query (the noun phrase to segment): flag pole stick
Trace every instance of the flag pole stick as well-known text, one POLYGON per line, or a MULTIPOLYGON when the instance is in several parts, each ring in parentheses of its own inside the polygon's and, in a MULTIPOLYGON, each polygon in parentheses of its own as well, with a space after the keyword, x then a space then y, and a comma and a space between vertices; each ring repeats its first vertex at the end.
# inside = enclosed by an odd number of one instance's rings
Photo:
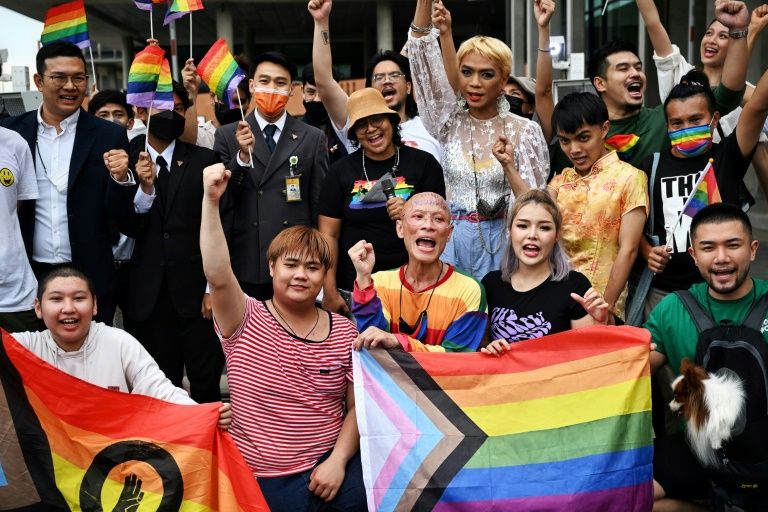
POLYGON ((605 16, 605 15, 607 8, 608 4, 610 0, 605 0, 605 1, 601 16, 605 16))
POLYGON ((144 151, 148 153, 148 144, 149 128, 151 116, 151 111, 153 107, 154 98, 153 98, 150 103, 149 109, 147 111, 146 136, 145 134, 145 147, 144 151))
POLYGON ((149 10, 150 24, 150 38, 153 39, 154 39, 153 17, 153 10, 151 9, 149 10))
POLYGON ((706 164, 704 169, 695 183, 688 197, 685 202, 675 223, 670 226, 666 226, 667 236, 667 241, 666 246, 671 249, 672 246, 672 234, 675 228, 682 220, 685 211, 695 195, 698 187, 705 178, 708 171, 714 161, 711 157, 706 164))
MULTIPOLYGON (((244 110, 243 109, 241 99, 239 92, 239 90, 237 87, 235 88, 242 119, 245 122, 244 110)), ((249 147, 249 148, 250 165, 252 169, 254 166, 252 152, 251 148, 249 147)))
POLYGON ((93 76, 93 82, 96 87, 97 91, 98 90, 97 79, 97 77, 95 69, 95 64, 93 58, 92 49, 89 43, 89 47, 88 47, 93 76))
POLYGON ((191 10, 189 13, 189 29, 190 47, 190 51, 189 58, 193 58, 193 47, 192 16, 193 12, 191 10))

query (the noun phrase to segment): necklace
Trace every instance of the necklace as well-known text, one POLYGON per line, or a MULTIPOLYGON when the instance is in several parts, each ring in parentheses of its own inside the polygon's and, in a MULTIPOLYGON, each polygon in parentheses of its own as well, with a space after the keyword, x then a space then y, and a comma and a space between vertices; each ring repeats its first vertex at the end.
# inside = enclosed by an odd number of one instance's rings
MULTIPOLYGON (((421 324, 423 320, 427 315, 428 309, 431 303, 432 298, 443 271, 444 264, 441 260, 440 265, 440 270, 431 291, 426 307, 417 317, 415 324, 412 326, 405 321, 402 316, 402 297, 403 281, 401 280, 399 296, 399 332, 408 335, 414 334, 416 330, 421 324)), ((407 263, 403 272, 403 278, 407 279, 406 275, 407 269, 407 263)))
MULTIPOLYGON (((470 154, 472 162, 472 172, 474 180, 474 184, 476 200, 476 210, 488 210, 483 213, 492 213, 491 210, 495 211, 496 214, 504 207, 506 202, 502 195, 491 208, 485 200, 480 198, 479 191, 479 186, 474 151, 474 143, 473 138, 474 126, 470 115, 470 154)), ((488 244, 486 245, 482 231, 480 217, 480 212, 476 212, 478 216, 476 226, 482 249, 487 253, 493 256, 500 250, 504 237, 500 235, 496 248, 492 250, 491 246, 490 231, 488 244)))
POLYGON ((68 186, 66 184, 62 186, 54 182, 50 175, 44 162, 40 151, 39 146, 38 137, 35 140, 35 146, 36 152, 44 171, 46 177, 54 186, 59 192, 63 194, 67 192, 68 186))
POLYGON ((316 315, 316 319, 311 329, 303 336, 299 336, 296 332, 290 325, 287 320, 283 317, 273 298, 270 302, 271 302, 273 308, 285 326, 295 337, 303 339, 308 339, 310 335, 315 329, 319 322, 320 315, 319 310, 315 307, 316 315))
MULTIPOLYGON (((366 194, 371 188, 371 184, 367 172, 365 162, 365 149, 361 150, 362 160, 362 170, 363 174, 360 181, 362 181, 363 176, 366 182, 365 189, 366 194)), ((399 165, 400 154, 399 153, 399 147, 396 147, 396 159, 395 163, 392 168, 392 172, 393 178, 397 176, 397 172, 399 165)))

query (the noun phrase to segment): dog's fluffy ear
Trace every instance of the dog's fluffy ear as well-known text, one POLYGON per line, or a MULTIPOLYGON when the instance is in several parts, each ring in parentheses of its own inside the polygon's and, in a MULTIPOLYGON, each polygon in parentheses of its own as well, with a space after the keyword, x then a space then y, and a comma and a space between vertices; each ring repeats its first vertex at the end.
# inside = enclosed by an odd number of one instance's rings
POLYGON ((698 384, 702 381, 709 378, 709 375, 704 368, 701 367, 690 362, 689 358, 683 358, 681 365, 681 373, 684 377, 688 386, 694 387, 698 387, 698 384))

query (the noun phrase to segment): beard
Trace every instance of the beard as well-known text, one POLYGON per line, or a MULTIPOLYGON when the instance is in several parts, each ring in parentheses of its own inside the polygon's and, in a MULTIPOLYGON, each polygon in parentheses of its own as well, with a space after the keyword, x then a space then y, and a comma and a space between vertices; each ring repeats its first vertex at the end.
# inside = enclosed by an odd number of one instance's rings
POLYGON ((721 295, 726 295, 732 293, 740 288, 749 276, 749 265, 744 268, 736 267, 736 272, 735 279, 732 283, 723 285, 718 284, 714 278, 712 270, 709 270, 705 279, 710 289, 721 295))

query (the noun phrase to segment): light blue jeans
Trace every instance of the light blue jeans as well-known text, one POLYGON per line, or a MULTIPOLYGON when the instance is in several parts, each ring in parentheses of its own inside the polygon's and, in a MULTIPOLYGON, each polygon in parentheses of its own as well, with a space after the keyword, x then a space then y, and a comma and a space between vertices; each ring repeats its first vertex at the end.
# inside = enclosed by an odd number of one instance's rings
MULTIPOLYGON (((452 235, 443 253, 441 260, 458 268, 470 274, 478 280, 482 279, 488 272, 500 269, 502 257, 508 244, 504 218, 475 222, 468 220, 453 220, 454 227, 452 235), (482 241, 479 239, 482 233, 482 241)), ((452 212, 452 218, 467 214, 464 211, 452 212)))

